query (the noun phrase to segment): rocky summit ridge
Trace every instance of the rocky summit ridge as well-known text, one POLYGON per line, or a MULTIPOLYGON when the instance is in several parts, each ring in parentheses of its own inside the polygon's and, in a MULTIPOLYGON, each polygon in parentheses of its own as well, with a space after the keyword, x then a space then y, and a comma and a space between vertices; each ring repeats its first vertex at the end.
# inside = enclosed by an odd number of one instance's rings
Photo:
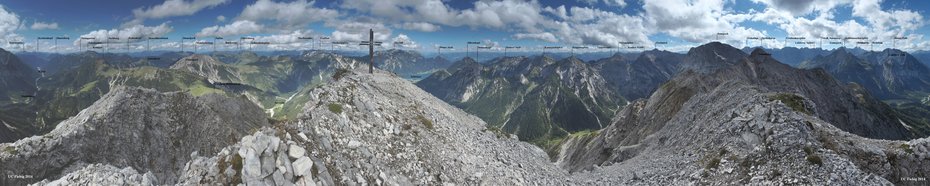
MULTIPOLYGON (((0 171, 5 175, 31 175, 34 179, 59 178, 75 170, 88 169, 88 164, 102 164, 152 173, 157 183, 175 183, 178 177, 178 171, 190 158, 189 154, 193 152, 216 153, 220 148, 235 142, 249 131, 256 128, 269 125, 267 120, 263 117, 263 111, 244 97, 232 98, 216 94, 194 96, 184 92, 169 92, 165 93, 143 88, 121 87, 113 90, 75 116, 63 121, 50 133, 40 136, 33 136, 10 143, 0 143, 0 171)), ((7 179, 2 181, 3 185, 20 185, 37 181, 30 179, 7 179)), ((111 170, 107 168, 91 168, 95 170, 111 170)))
MULTIPOLYGON (((882 139, 912 139, 906 129, 899 123, 891 122, 895 116, 881 111, 884 107, 866 94, 861 94, 851 91, 821 70, 797 70, 774 60, 764 50, 755 50, 751 55, 737 54, 732 56, 747 56, 729 62, 721 57, 718 63, 700 62, 696 64, 681 64, 690 68, 663 85, 648 99, 635 101, 622 109, 607 128, 585 135, 572 136, 562 144, 556 161, 560 166, 573 172, 576 179, 591 181, 585 183, 617 182, 628 184, 669 185, 694 184, 834 184, 847 185, 917 184, 899 178, 918 177, 927 170, 927 148, 930 144, 927 138, 905 141, 891 141, 882 139), (619 177, 608 177, 609 172, 626 172, 619 177)), ((705 56, 730 50, 719 44, 708 44, 691 50, 688 55, 705 56)))

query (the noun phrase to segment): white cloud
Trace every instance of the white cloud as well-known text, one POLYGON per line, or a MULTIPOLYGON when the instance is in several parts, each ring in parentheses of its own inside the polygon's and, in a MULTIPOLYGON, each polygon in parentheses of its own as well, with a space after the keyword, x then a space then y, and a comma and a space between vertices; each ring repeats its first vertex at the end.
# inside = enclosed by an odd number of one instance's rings
MULTIPOLYGON (((604 4, 611 6, 624 7, 628 4, 623 0, 603 0, 604 4)), ((594 5, 599 1, 597 0, 577 0, 580 2, 590 5, 594 5)))
MULTIPOLYGON (((578 44, 616 45, 617 42, 632 40, 648 40, 647 34, 653 33, 644 27, 644 21, 638 16, 622 15, 590 8, 573 7, 570 11, 563 6, 555 8, 549 7, 542 8, 538 1, 505 0, 495 1, 477 1, 473 3, 474 7, 466 9, 455 9, 438 0, 384 0, 380 1, 346 0, 340 6, 345 9, 349 9, 369 14, 374 20, 393 24, 402 29, 422 31, 434 31, 434 26, 437 30, 439 25, 456 27, 463 26, 474 28, 486 28, 513 33, 512 37, 518 39, 532 39, 550 42, 564 42, 578 44), (542 13, 549 13, 558 20, 554 20, 542 13)), ((604 0, 604 3, 615 5, 625 5, 625 1, 604 0)), ((343 28, 339 29, 341 37, 348 37, 343 28)))
POLYGON ((457 14, 453 9, 442 2, 438 0, 381 0, 377 1, 361 0, 346 0, 339 6, 346 9, 352 9, 371 14, 372 16, 384 18, 389 21, 406 22, 429 22, 443 24, 447 25, 455 21, 451 19, 457 14))
POLYGON ((282 34, 278 34, 266 36, 256 36, 254 41, 267 42, 272 43, 266 47, 276 50, 303 50, 308 49, 314 44, 307 40, 300 40, 299 37, 309 37, 313 35, 313 31, 297 30, 291 32, 282 34))
POLYGON ((388 45, 392 46, 396 46, 401 48, 412 49, 416 49, 420 48, 420 45, 404 34, 398 34, 397 36, 392 39, 390 43, 383 43, 383 46, 388 46, 388 45), (397 42, 402 42, 402 44, 393 45, 397 42))
POLYGON ((297 0, 289 3, 281 2, 276 2, 269 0, 258 0, 253 4, 246 6, 237 18, 237 20, 245 20, 256 21, 271 20, 277 22, 280 28, 298 28, 303 27, 310 23, 321 21, 333 20, 339 15, 337 11, 324 8, 317 8, 313 6, 316 1, 297 0))
POLYGON ((222 26, 218 25, 204 28, 199 32, 194 35, 198 37, 213 36, 225 36, 247 34, 261 32, 264 30, 264 26, 256 23, 252 21, 244 20, 239 20, 230 24, 222 26))
POLYGON ((480 45, 484 47, 490 47, 489 51, 490 50, 502 51, 504 48, 504 46, 499 43, 499 42, 488 39, 484 39, 486 40, 482 40, 480 45))
POLYGON ((0 36, 6 37, 15 34, 14 32, 22 25, 20 21, 19 16, 12 12, 7 11, 4 6, 0 5, 0 36))
POLYGON ((194 0, 190 1, 184 0, 168 0, 163 3, 152 7, 144 8, 139 8, 132 10, 134 19, 123 26, 131 26, 143 23, 144 20, 149 19, 157 19, 171 17, 192 15, 201 10, 207 8, 211 8, 230 2, 230 0, 194 0))
POLYGON ((543 32, 541 33, 517 33, 513 35, 514 38, 519 39, 533 39, 548 42, 558 42, 558 39, 556 39, 555 35, 552 34, 547 32, 543 32))
POLYGON ((59 23, 54 23, 38 22, 34 22, 30 28, 34 30, 38 30, 55 29, 59 29, 58 24, 59 23))
POLYGON ((535 32, 542 31, 538 28, 541 24, 540 22, 548 19, 539 13, 542 9, 537 1, 529 1, 506 0, 502 1, 479 1, 474 3, 475 7, 471 9, 462 10, 461 13, 455 16, 455 20, 457 20, 453 26, 458 26, 455 24, 462 24, 473 27, 484 27, 500 29, 512 29, 517 28, 529 32, 535 32))
MULTIPOLYGON (((339 15, 337 11, 323 8, 317 8, 313 6, 315 1, 298 0, 290 2, 279 2, 268 0, 259 0, 251 4, 246 6, 240 14, 236 17, 234 22, 224 25, 216 25, 204 28, 195 35, 199 37, 206 36, 225 36, 251 34, 265 32, 279 33, 284 35, 303 31, 309 23, 320 21, 329 21, 334 20, 339 15)), ((217 17, 218 22, 222 22, 226 21, 226 17, 221 15, 217 17)))
POLYGON ((829 9, 817 8, 819 13, 815 18, 796 17, 794 13, 775 7, 769 7, 765 11, 753 15, 752 20, 764 22, 778 27, 791 35, 817 39, 823 37, 866 37, 873 40, 887 41, 894 37, 907 36, 913 42, 920 42, 911 38, 923 38, 913 32, 925 24, 924 19, 919 13, 908 10, 882 10, 878 0, 856 0, 854 1, 825 1, 834 6, 847 5, 852 6, 852 12, 850 16, 861 19, 850 19, 842 22, 834 20, 836 12, 829 9))
POLYGON ((628 4, 623 0, 604 0, 605 4, 613 6, 624 7, 628 4))
POLYGON ((618 46, 620 42, 628 41, 639 42, 649 42, 648 35, 655 32, 647 28, 642 17, 614 13, 592 8, 578 7, 574 7, 566 9, 563 5, 555 8, 547 7, 543 11, 554 15, 558 20, 546 22, 545 27, 550 32, 522 33, 515 34, 514 37, 518 39, 531 38, 551 42, 557 41, 568 44, 598 45, 607 46, 618 46))
POLYGON ((676 37, 691 42, 703 42, 714 40, 717 33, 726 32, 730 41, 738 43, 743 40, 738 38, 744 38, 752 36, 759 37, 766 33, 751 28, 747 28, 739 25, 739 23, 751 17, 749 14, 741 14, 729 11, 724 9, 725 2, 722 0, 644 0, 644 16, 651 29, 666 33, 671 36, 676 37))
POLYGON ((813 9, 813 4, 814 0, 752 0, 755 2, 760 3, 764 3, 770 7, 785 11, 790 13, 795 16, 800 15, 804 15, 810 13, 813 9))
POLYGON ((441 29, 442 28, 438 26, 430 23, 422 22, 408 22, 400 25, 399 27, 403 29, 410 30, 425 32, 433 32, 437 31, 441 29))
POLYGON ((754 2, 763 4, 770 8, 771 8, 791 14, 793 16, 798 16, 807 15, 816 12, 824 13, 833 9, 840 5, 847 4, 853 0, 783 0, 751 0, 754 2))
POLYGON ((357 21, 353 22, 343 22, 335 23, 335 22, 330 25, 335 27, 336 31, 332 32, 332 37, 330 38, 334 41, 341 41, 354 42, 365 41, 369 39, 369 29, 372 29, 374 32, 374 40, 379 41, 387 41, 392 34, 392 30, 388 28, 382 24, 378 23, 370 23, 364 22, 357 21))
MULTIPOLYGON (((110 40, 111 43, 122 43, 130 41, 126 38, 133 37, 140 37, 144 38, 151 37, 159 37, 164 35, 173 31, 173 28, 165 23, 163 23, 157 26, 152 26, 136 25, 119 29, 104 30, 104 29, 92 31, 77 38, 72 38, 74 46, 81 43, 94 42, 107 42, 108 37, 119 37, 119 40, 110 40), (91 40, 83 40, 79 38, 96 38, 91 40)), ((135 43, 137 40, 131 40, 135 43)), ((139 40, 137 41, 145 41, 143 40, 139 40)))
POLYGON ((508 30, 517 29, 529 31, 538 31, 539 21, 547 19, 539 13, 542 9, 537 1, 508 0, 494 1, 474 1, 474 8, 461 10, 457 10, 445 4, 439 0, 381 0, 377 1, 357 0, 347 0, 340 4, 342 8, 355 10, 366 13, 390 23, 424 22, 426 23, 450 26, 467 26, 475 28, 481 27, 508 30))

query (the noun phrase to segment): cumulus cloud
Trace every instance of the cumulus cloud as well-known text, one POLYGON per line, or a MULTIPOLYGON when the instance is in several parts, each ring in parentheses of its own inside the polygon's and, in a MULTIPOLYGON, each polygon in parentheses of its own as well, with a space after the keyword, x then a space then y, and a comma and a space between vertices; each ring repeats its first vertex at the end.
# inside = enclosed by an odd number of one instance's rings
POLYGON ((853 1, 826 1, 833 3, 834 7, 841 5, 848 5, 852 7, 852 17, 861 19, 851 19, 844 21, 835 21, 835 12, 828 9, 819 9, 817 17, 810 18, 793 16, 794 13, 775 7, 769 7, 764 11, 753 15, 752 20, 763 22, 774 25, 791 35, 815 39, 823 37, 866 37, 872 40, 889 40, 894 37, 909 37, 908 43, 915 43, 919 41, 912 39, 921 37, 913 32, 925 24, 924 19, 919 13, 908 10, 882 10, 878 0, 857 0, 853 1))
POLYGON ((502 51, 504 48, 504 46, 499 43, 499 42, 488 39, 483 39, 485 40, 482 40, 480 45, 484 47, 490 47, 489 51, 490 50, 502 51))
POLYGON ((270 49, 279 50, 301 50, 308 49, 314 44, 307 40, 300 40, 299 37, 311 37, 314 33, 309 30, 296 30, 288 33, 270 35, 266 36, 256 36, 254 41, 265 42, 272 43, 266 47, 270 49))
POLYGON ((24 38, 14 32, 23 26, 20 20, 18 15, 12 12, 6 10, 6 8, 2 5, 0 5, 0 38, 3 38, 4 42, 0 46, 9 50, 13 48, 20 48, 23 46, 14 46, 7 41, 23 41, 24 38))
POLYGON ((543 32, 518 33, 513 36, 518 39, 535 39, 550 42, 560 42, 568 44, 594 45, 609 46, 618 46, 620 42, 649 42, 648 35, 656 32, 645 27, 645 22, 641 16, 620 14, 605 11, 593 8, 579 7, 566 8, 562 6, 557 7, 547 7, 542 10, 554 16, 556 20, 544 24, 546 30, 551 31, 543 32))
MULTIPOLYGON (((487 28, 515 33, 511 37, 519 39, 532 39, 550 42, 565 42, 579 44, 590 44, 613 45, 620 41, 633 40, 648 40, 647 34, 652 32, 645 29, 642 18, 637 16, 624 15, 603 11, 597 9, 574 7, 568 10, 563 6, 555 8, 541 6, 538 1, 503 0, 499 1, 478 1, 473 3, 474 7, 466 9, 455 9, 438 0, 388 0, 378 1, 348 0, 339 5, 343 8, 354 10, 369 14, 382 22, 393 23, 402 29, 422 31, 435 31, 439 25, 456 27, 463 26, 474 28, 487 28), (542 13, 552 14, 555 20, 542 13)), ((625 6, 625 1, 603 1, 607 4, 625 6)))
POLYGON ((767 6, 767 7, 788 13, 794 16, 801 16, 810 14, 816 12, 824 13, 833 9, 840 5, 849 4, 853 0, 783 0, 751 0, 756 3, 761 3, 767 6))
POLYGON ((752 0, 755 2, 760 3, 764 3, 770 7, 788 12, 794 15, 804 15, 812 11, 813 5, 814 0, 752 0))
MULTIPOLYGON (((128 37, 140 37, 144 38, 151 37, 158 37, 163 36, 173 31, 173 28, 166 23, 163 23, 157 26, 152 26, 136 25, 129 27, 118 29, 114 29, 106 30, 104 29, 92 31, 77 38, 73 38, 73 44, 77 45, 88 42, 107 42, 109 37, 118 37, 120 40, 110 40, 111 43, 116 43, 129 42, 128 37), (85 40, 79 38, 94 38, 95 39, 85 40)), ((137 42, 137 40, 132 40, 132 42, 137 42)))
POLYGON ((332 23, 329 26, 335 27, 336 31, 332 32, 332 37, 330 38, 334 41, 339 41, 354 42, 365 41, 369 39, 369 29, 373 29, 371 30, 374 31, 374 40, 379 41, 387 41, 392 34, 392 30, 382 24, 373 22, 354 21, 350 22, 346 22, 332 23))
POLYGON ((457 10, 438 0, 382 0, 378 1, 356 0, 346 0, 340 6, 346 9, 350 9, 370 14, 374 17, 379 17, 390 23, 397 22, 422 22, 450 26, 467 26, 475 28, 482 27, 500 29, 516 29, 537 31, 541 21, 546 19, 540 14, 541 8, 537 1, 506 0, 498 1, 480 1, 474 2, 474 8, 457 10))
POLYGON ((425 32, 433 32, 437 31, 441 29, 439 26, 429 23, 423 22, 407 22, 409 23, 404 23, 399 26, 401 28, 407 30, 411 30, 425 32))
POLYGON ((38 22, 34 22, 30 28, 34 30, 40 30, 55 29, 59 29, 58 24, 59 23, 54 23, 38 22))
POLYGON ((689 42, 703 42, 714 40, 717 33, 726 32, 730 41, 740 43, 738 38, 755 37, 761 37, 767 33, 750 28, 746 28, 738 24, 752 17, 749 13, 742 14, 729 11, 724 9, 725 2, 722 0, 644 0, 644 15, 650 26, 654 29, 689 42))
MULTIPOLYGON (((628 4, 623 0, 603 0, 603 3, 609 6, 625 7, 628 4)), ((599 1, 597 0, 580 0, 578 1, 589 5, 594 5, 599 1)))
POLYGON ((313 6, 315 1, 298 0, 291 2, 277 2, 269 0, 258 0, 253 4, 246 6, 237 18, 237 20, 264 21, 273 21, 279 23, 278 27, 285 28, 297 28, 305 26, 310 23, 321 21, 333 20, 339 15, 337 11, 324 8, 317 8, 313 6))
MULTIPOLYGON (((390 45, 393 46, 408 49, 419 49, 420 45, 416 42, 411 39, 411 38, 404 34, 398 34, 397 36, 391 39, 390 45), (398 44, 393 44, 398 42, 402 42, 398 44)), ((385 46, 389 43, 384 43, 385 46)))
POLYGON ((144 8, 139 8, 132 10, 134 18, 135 19, 123 25, 127 26, 131 26, 143 23, 144 20, 149 19, 158 19, 171 17, 192 15, 197 12, 204 9, 216 7, 216 6, 230 2, 230 0, 194 0, 190 1, 184 0, 168 0, 163 3, 152 7, 144 8))
MULTIPOLYGON (((251 34, 263 32, 271 32, 288 34, 296 32, 301 32, 309 24, 314 22, 335 20, 339 13, 335 10, 313 7, 315 1, 299 0, 288 2, 279 2, 268 0, 259 0, 251 4, 246 6, 233 22, 225 25, 216 25, 204 28, 195 35, 199 37, 206 36, 225 36, 251 34)), ((222 22, 226 21, 226 17, 221 15, 217 17, 217 22, 222 22)))
POLYGON ((0 5, 0 36, 6 37, 15 34, 14 32, 21 26, 21 23, 18 15, 12 12, 6 10, 5 6, 0 5))
POLYGON ((558 39, 551 33, 546 32, 543 32, 539 33, 517 33, 513 35, 514 38, 519 39, 531 39, 543 41, 548 42, 558 42, 558 39))
POLYGON ((248 34, 260 32, 264 31, 264 26, 248 20, 239 20, 230 24, 221 26, 218 25, 204 28, 199 32, 195 34, 196 37, 217 36, 221 37, 224 36, 248 34))

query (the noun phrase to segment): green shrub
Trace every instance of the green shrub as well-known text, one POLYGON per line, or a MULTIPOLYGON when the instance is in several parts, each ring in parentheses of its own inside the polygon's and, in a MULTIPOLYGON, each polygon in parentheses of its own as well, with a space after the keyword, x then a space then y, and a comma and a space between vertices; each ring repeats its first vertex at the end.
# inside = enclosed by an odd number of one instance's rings
POLYGON ((813 154, 809 154, 806 158, 809 163, 818 165, 822 166, 823 164, 821 157, 820 157, 817 155, 813 154))
POLYGON ((795 111, 800 112, 807 114, 811 114, 811 111, 807 110, 806 106, 804 103, 804 98, 794 94, 784 93, 780 93, 770 97, 770 100, 778 100, 780 101, 790 108, 795 111))
POLYGON ((232 158, 230 163, 232 164, 233 169, 237 171, 241 171, 243 166, 242 163, 242 157, 237 154, 239 153, 234 153, 234 154, 232 158))
POLYGON ((804 147, 803 150, 807 156, 806 155, 806 159, 809 163, 813 164, 820 165, 822 166, 822 158, 815 154, 815 153, 814 149, 810 147, 804 147))
POLYGON ((417 115, 417 117, 416 119, 418 120, 425 126, 429 129, 433 129, 434 126, 433 125, 432 121, 428 119, 421 115, 417 115))
POLYGON ((907 153, 911 154, 915 153, 913 151, 907 143, 902 143, 899 147, 903 149, 903 151, 907 152, 907 153))
POLYGON ((340 68, 336 70, 332 76, 332 77, 334 80, 338 80, 347 75, 350 71, 346 69, 340 68))
POLYGON ((719 167, 719 166, 721 159, 718 157, 713 157, 707 164, 705 167, 707 169, 713 169, 719 167))
POLYGON ((218 158, 217 167, 221 175, 224 174, 227 167, 228 166, 226 160, 225 162, 225 157, 220 157, 218 158))
POLYGON ((241 176, 242 175, 241 171, 243 167, 242 161, 242 157, 237 154, 239 153, 233 153, 233 158, 232 156, 231 162, 232 166, 236 173, 231 182, 235 184, 240 183, 242 183, 241 176))
POLYGON ((342 111, 342 106, 339 104, 335 103, 331 103, 328 105, 328 109, 332 112, 338 114, 340 114, 342 111))
POLYGON ((13 155, 17 154, 17 151, 15 147, 11 146, 7 146, 3 151, 9 154, 15 154, 13 155))

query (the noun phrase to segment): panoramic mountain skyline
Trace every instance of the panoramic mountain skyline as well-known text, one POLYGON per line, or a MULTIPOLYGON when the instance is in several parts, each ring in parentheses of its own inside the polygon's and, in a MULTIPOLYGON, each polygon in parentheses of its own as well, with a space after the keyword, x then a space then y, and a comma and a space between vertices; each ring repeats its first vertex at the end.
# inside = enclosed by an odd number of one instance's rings
POLYGON ((319 48, 349 50, 360 48, 357 42, 368 38, 368 29, 373 29, 376 41, 384 42, 383 47, 434 52, 441 46, 451 46, 450 51, 461 52, 482 46, 491 51, 524 51, 539 52, 546 46, 562 46, 561 51, 568 52, 575 46, 580 51, 616 51, 616 47, 635 52, 654 48, 682 52, 706 42, 719 41, 739 48, 762 46, 766 48, 799 47, 820 47, 828 49, 842 47, 871 49, 896 48, 906 51, 926 50, 930 43, 925 37, 930 31, 923 13, 930 7, 930 2, 922 1, 843 0, 811 1, 758 0, 746 1, 706 0, 617 0, 529 1, 516 0, 484 1, 394 0, 375 1, 353 0, 338 1, 318 0, 271 1, 191 0, 146 1, 66 1, 37 0, 33 1, 11 1, 0 3, 0 46, 11 51, 74 52, 90 49, 111 52, 154 50, 182 50, 193 51, 196 46, 201 51, 224 50, 245 49, 253 42, 252 50, 303 50, 319 48), (228 42, 239 42, 242 46, 228 42))

